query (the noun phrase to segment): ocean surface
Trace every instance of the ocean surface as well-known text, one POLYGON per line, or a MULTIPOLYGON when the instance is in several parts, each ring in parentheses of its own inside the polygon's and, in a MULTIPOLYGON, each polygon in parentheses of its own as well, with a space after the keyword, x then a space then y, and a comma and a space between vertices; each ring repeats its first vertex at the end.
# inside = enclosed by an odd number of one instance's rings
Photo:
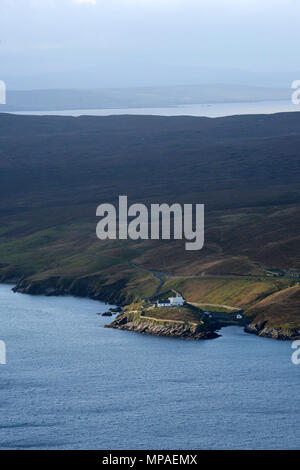
POLYGON ((255 449, 295 449, 300 447, 300 367, 291 363, 291 343, 260 338, 245 334, 241 328, 233 327, 222 330, 223 337, 215 340, 196 341, 153 337, 102 328, 110 319, 96 315, 109 307, 91 300, 68 297, 35 297, 11 293, 11 286, 0 285, 0 339, 7 343, 7 365, 0 365, 0 449, 255 449))
POLYGON ((230 103, 195 104, 187 105, 182 105, 167 107, 143 108, 122 108, 100 109, 87 109, 56 111, 26 111, 13 114, 38 115, 49 115, 72 116, 88 115, 93 116, 124 115, 150 115, 173 116, 185 115, 190 116, 223 117, 232 115, 255 114, 269 114, 281 112, 300 112, 300 105, 293 105, 291 101, 287 100, 279 100, 275 101, 248 102, 230 103))

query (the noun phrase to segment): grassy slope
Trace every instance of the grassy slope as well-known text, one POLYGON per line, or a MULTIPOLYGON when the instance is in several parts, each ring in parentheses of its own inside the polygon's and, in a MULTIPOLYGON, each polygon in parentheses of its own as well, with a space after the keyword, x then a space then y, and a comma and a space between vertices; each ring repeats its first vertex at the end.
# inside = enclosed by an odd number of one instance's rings
POLYGON ((298 284, 294 286, 275 293, 259 302, 249 309, 249 313, 250 313, 261 321, 268 321, 268 324, 276 327, 287 328, 299 328, 300 318, 300 288, 298 284))
POLYGON ((222 278, 204 279, 173 280, 173 279, 167 281, 167 287, 175 289, 181 292, 185 298, 192 302, 198 303, 218 304, 222 304, 238 308, 247 309, 252 305, 274 292, 282 289, 291 283, 289 280, 277 280, 262 278, 253 279, 249 278, 222 278))

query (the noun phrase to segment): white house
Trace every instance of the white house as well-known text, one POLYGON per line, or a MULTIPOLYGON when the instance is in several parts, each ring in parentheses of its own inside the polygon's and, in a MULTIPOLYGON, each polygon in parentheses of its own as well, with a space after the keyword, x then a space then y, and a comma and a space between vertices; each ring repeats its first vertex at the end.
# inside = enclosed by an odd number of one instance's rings
POLYGON ((171 297, 166 300, 157 301, 157 307, 168 307, 177 306, 181 306, 184 304, 184 300, 181 296, 177 296, 175 297, 171 297))
POLYGON ((239 319, 243 319, 243 316, 241 314, 237 314, 236 319, 241 320, 239 319))
POLYGON ((171 305, 174 306, 182 306, 184 304, 184 300, 181 296, 177 296, 175 297, 170 297, 169 300, 171 305))

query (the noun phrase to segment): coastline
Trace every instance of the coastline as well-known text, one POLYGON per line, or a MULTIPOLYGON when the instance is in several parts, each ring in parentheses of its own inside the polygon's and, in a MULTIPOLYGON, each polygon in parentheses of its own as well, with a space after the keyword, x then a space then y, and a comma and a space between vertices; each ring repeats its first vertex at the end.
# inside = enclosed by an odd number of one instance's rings
MULTIPOLYGON (((1 283, 13 286, 11 291, 29 295, 60 296, 66 296, 68 295, 80 298, 86 298, 111 304, 119 307, 123 307, 133 302, 132 295, 121 293, 122 282, 120 281, 114 283, 109 286, 98 286, 93 285, 92 278, 69 280, 69 283, 63 283, 57 275, 53 277, 34 281, 22 278, 20 279, 0 279, 1 283)), ((194 326, 190 324, 183 325, 179 323, 175 325, 157 324, 148 321, 135 319, 133 322, 124 318, 124 314, 120 313, 112 323, 105 327, 141 333, 149 335, 176 337, 194 339, 213 339, 220 336, 216 331, 219 327, 209 331, 200 331, 194 326)), ((300 339, 300 333, 299 329, 285 328, 280 326, 276 327, 269 325, 267 321, 263 322, 258 322, 255 318, 244 329, 246 333, 255 335, 261 337, 274 339, 282 341, 291 341, 300 339)))
POLYGON ((72 117, 91 116, 98 116, 100 117, 129 115, 160 116, 168 117, 173 116, 189 116, 209 118, 219 118, 239 115, 264 114, 273 114, 291 112, 299 112, 298 107, 294 105, 286 98, 276 98, 272 99, 234 100, 221 100, 216 101, 210 100, 205 100, 183 103, 172 104, 164 103, 153 105, 147 104, 143 105, 115 106, 106 107, 92 106, 83 108, 73 107, 63 107, 32 109, 33 110, 16 108, 4 110, 4 113, 20 116, 68 116, 72 117))
POLYGON ((24 279, 10 281, 1 279, 0 282, 15 286, 11 289, 15 292, 31 295, 60 296, 70 295, 76 297, 88 298, 118 306, 119 307, 124 306, 130 299, 120 293, 121 283, 113 283, 110 287, 104 286, 101 288, 92 284, 92 279, 74 279, 69 281, 68 283, 62 282, 59 276, 55 276, 41 280, 35 281, 24 279))
POLYGON ((203 325, 186 322, 175 322, 145 319, 130 314, 130 312, 121 312, 111 324, 105 325, 105 328, 110 328, 129 331, 149 335, 169 337, 198 340, 213 339, 220 337, 216 332, 214 328, 209 328, 203 325))

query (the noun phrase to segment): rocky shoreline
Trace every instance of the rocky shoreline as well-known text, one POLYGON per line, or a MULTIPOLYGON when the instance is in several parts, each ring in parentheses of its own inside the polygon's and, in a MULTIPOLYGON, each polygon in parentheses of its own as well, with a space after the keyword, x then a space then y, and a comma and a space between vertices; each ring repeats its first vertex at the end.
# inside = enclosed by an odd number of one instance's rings
POLYGON ((197 340, 212 339, 218 338, 220 335, 213 330, 204 329, 201 325, 195 325, 188 323, 179 323, 158 322, 133 318, 133 319, 125 313, 121 313, 111 324, 104 326, 107 328, 114 328, 114 329, 130 331, 143 334, 150 335, 181 338, 197 340))
POLYGON ((285 341, 300 340, 300 330, 296 328, 294 329, 287 329, 279 327, 277 328, 268 325, 266 321, 261 323, 257 323, 253 322, 245 328, 245 332, 250 334, 254 334, 261 337, 270 338, 278 340, 285 341))

